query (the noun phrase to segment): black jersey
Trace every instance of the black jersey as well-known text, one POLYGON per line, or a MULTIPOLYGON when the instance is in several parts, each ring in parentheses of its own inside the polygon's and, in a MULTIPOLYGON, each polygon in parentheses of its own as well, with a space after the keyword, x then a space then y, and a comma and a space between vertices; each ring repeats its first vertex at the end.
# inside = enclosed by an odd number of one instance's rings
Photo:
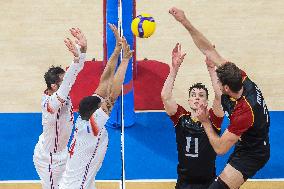
MULTIPOLYGON (((190 112, 186 111, 182 106, 178 105, 177 111, 175 115, 171 116, 172 121, 174 122, 176 135, 176 139, 178 154, 178 164, 177 168, 178 178, 179 181, 183 181, 194 184, 211 182, 215 178, 216 174, 215 169, 215 164, 216 154, 210 143, 205 131, 200 122, 192 120, 190 112)), ((210 118, 215 128, 216 132, 220 133, 220 127, 222 119, 221 120, 214 115, 212 110, 210 110, 210 118)))
POLYGON ((222 95, 221 99, 223 108, 230 120, 230 124, 228 127, 228 131, 242 137, 240 139, 236 145, 235 152, 240 151, 244 151, 248 155, 263 155, 269 147, 269 135, 270 119, 268 110, 261 92, 257 85, 248 78, 245 72, 242 71, 243 83, 243 94, 239 99, 235 100, 231 98, 227 95, 222 95))

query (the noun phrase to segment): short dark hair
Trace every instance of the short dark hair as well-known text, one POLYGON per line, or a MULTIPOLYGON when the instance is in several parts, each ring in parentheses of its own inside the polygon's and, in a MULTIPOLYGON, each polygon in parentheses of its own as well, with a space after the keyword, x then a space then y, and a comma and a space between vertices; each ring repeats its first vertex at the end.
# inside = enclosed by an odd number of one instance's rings
POLYGON ((226 85, 235 93, 241 90, 242 86, 242 78, 241 71, 235 64, 231 62, 227 62, 227 63, 220 65, 216 70, 217 76, 219 79, 219 80, 223 86, 226 85))
POLYGON ((65 73, 64 69, 63 69, 59 66, 51 66, 48 70, 44 75, 44 78, 48 89, 51 89, 51 84, 55 84, 59 82, 60 80, 60 79, 59 75, 65 73))
POLYGON ((191 92, 194 88, 201 89, 205 90, 207 99, 208 99, 209 93, 208 92, 208 88, 207 90, 206 86, 201 83, 196 83, 192 85, 189 89, 189 97, 191 92))
POLYGON ((101 101, 101 99, 99 97, 95 96, 87 96, 82 99, 79 104, 79 115, 80 115, 82 120, 89 120, 92 114, 99 108, 99 104, 101 101))

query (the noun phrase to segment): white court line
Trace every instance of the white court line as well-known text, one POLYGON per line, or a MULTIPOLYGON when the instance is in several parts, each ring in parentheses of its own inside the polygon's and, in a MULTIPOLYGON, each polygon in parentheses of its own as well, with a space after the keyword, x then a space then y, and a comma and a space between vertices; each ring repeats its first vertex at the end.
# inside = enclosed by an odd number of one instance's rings
MULTIPOLYGON (((126 180, 126 182, 159 182, 176 182, 176 179, 139 179, 135 180, 126 180)), ((9 180, 5 181, 0 181, 0 184, 24 183, 40 183, 40 180, 9 180)), ((271 179, 248 179, 248 181, 252 181, 256 182, 261 181, 271 182, 280 181, 284 181, 284 178, 275 178, 271 179)), ((119 183, 122 181, 120 180, 96 180, 96 182, 100 182, 107 183, 107 182, 114 183, 119 183)))
POLYGON ((148 113, 155 112, 165 112, 165 110, 136 110, 135 113, 145 113, 150 112, 148 113))

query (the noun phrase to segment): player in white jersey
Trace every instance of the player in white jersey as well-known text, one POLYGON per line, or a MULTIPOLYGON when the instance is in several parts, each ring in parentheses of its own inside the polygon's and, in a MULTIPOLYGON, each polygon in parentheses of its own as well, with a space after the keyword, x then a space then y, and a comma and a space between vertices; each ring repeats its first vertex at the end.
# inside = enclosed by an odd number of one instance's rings
POLYGON ((42 188, 45 189, 57 189, 61 178, 65 168, 68 155, 67 145, 70 137, 73 125, 73 114, 72 105, 69 94, 71 88, 75 81, 78 74, 82 69, 84 65, 87 46, 87 41, 83 33, 77 28, 72 28, 70 31, 72 35, 76 38, 77 48, 69 38, 64 40, 65 44, 70 52, 74 55, 74 59, 66 72, 60 67, 56 67, 52 66, 44 75, 47 87, 42 97, 41 110, 42 108, 42 117, 43 133, 39 136, 39 140, 35 147, 33 159, 36 170, 41 180, 42 188))
POLYGON ((103 159, 104 159, 108 144, 108 135, 105 124, 109 117, 110 113, 115 101, 121 93, 121 89, 124 79, 128 63, 132 56, 132 52, 125 39, 120 37, 116 27, 113 25, 110 26, 116 38, 116 46, 113 53, 108 62, 101 77, 99 85, 93 96, 89 96, 84 98, 80 101, 79 110, 80 115, 77 120, 75 126, 75 134, 71 145, 70 154, 66 166, 66 170, 63 175, 62 182, 60 185, 60 189, 90 189, 95 188, 94 179, 102 164, 103 159), (123 49, 123 55, 122 60, 115 74, 115 69, 121 49, 123 49))

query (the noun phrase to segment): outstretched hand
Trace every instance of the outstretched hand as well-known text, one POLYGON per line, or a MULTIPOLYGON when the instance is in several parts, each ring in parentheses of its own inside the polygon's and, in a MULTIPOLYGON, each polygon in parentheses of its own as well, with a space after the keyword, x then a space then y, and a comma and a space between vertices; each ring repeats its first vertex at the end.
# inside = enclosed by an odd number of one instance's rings
POLYGON ((181 48, 181 46, 178 42, 175 47, 172 51, 172 68, 176 70, 178 70, 178 69, 183 61, 186 54, 187 53, 183 53, 182 55, 181 48))
POLYGON ((79 57, 79 53, 78 50, 70 38, 66 38, 64 41, 65 44, 68 49, 74 56, 75 57, 79 57))
POLYGON ((208 122, 206 123, 210 122, 209 117, 209 112, 206 105, 202 104, 201 104, 197 111, 197 117, 200 122, 203 123, 208 122))
POLYGON ((108 24, 114 35, 116 40, 116 48, 120 50, 121 50, 122 46, 122 36, 121 38, 119 32, 117 28, 114 24, 109 24, 111 23, 108 24))
POLYGON ((181 22, 187 19, 186 18, 184 11, 175 7, 172 7, 169 11, 169 12, 177 21, 181 22))
POLYGON ((85 36, 79 28, 71 28, 70 31, 72 35, 76 38, 75 43, 79 45, 80 47, 81 54, 82 53, 86 53, 87 47, 87 40, 85 36))
POLYGON ((128 44, 126 39, 123 37, 122 36, 122 41, 123 55, 123 59, 127 59, 127 60, 131 59, 133 54, 133 50, 130 50, 130 48, 129 44, 128 44))

